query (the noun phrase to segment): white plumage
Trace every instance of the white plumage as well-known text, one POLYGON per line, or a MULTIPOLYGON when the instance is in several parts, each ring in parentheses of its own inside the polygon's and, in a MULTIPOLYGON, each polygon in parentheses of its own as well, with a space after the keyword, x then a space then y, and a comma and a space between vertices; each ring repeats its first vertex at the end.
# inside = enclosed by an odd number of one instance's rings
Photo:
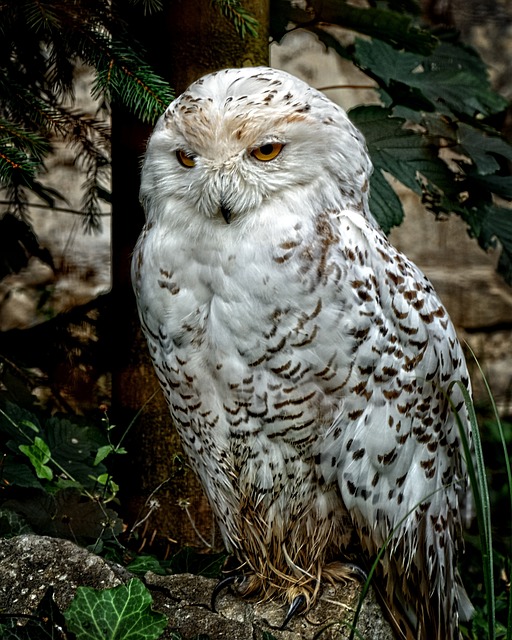
POLYGON ((304 594, 309 605, 317 597, 321 579, 338 579, 346 573, 338 561, 360 548, 370 561, 388 540, 378 573, 385 600, 397 625, 425 640, 457 638, 460 592, 455 565, 460 532, 459 496, 468 483, 457 424, 447 398, 448 392, 467 432, 470 428, 456 379, 469 386, 464 356, 446 312, 425 276, 387 241, 368 210, 368 190, 371 165, 362 136, 341 109, 316 90, 285 72, 263 68, 227 69, 198 80, 165 110, 149 142, 142 173, 141 198, 148 217, 133 258, 133 280, 142 324, 157 373, 185 449, 216 514, 226 547, 239 559, 245 577, 240 591, 291 600, 304 594))

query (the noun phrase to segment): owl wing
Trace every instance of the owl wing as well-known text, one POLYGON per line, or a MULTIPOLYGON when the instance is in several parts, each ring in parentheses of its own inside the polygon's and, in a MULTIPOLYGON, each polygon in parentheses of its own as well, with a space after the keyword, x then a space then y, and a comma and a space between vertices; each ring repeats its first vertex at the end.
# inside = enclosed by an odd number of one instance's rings
POLYGON ((355 345, 352 366, 338 414, 326 435, 322 459, 326 465, 335 457, 337 461, 337 479, 343 501, 352 518, 363 546, 374 556, 384 547, 379 571, 392 612, 406 611, 410 627, 421 629, 431 638, 452 638, 457 627, 457 589, 456 552, 460 534, 459 495, 466 487, 465 465, 456 412, 469 436, 469 423, 460 389, 451 383, 458 380, 470 387, 463 353, 448 315, 429 282, 416 266, 389 244, 385 237, 360 216, 347 214, 341 224, 347 224, 341 249, 348 264, 347 283, 352 289, 355 345))

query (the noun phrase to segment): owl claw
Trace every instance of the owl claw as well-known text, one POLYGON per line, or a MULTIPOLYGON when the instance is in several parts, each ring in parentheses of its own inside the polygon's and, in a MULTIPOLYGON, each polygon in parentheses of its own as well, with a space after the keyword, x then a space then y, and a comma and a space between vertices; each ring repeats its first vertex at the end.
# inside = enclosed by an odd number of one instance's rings
POLYGON ((285 629, 287 625, 293 617, 302 611, 306 603, 306 597, 303 595, 298 595, 292 601, 289 608, 284 620, 280 628, 281 630, 285 629))
POLYGON ((364 584, 368 578, 368 574, 359 566, 355 564, 351 563, 344 563, 344 567, 346 568, 348 572, 354 575, 360 582, 364 584))
POLYGON ((220 580, 214 588, 212 592, 211 599, 211 608, 214 613, 217 613, 216 608, 216 600, 220 593, 225 589, 240 579, 241 575, 232 575, 224 578, 220 580))

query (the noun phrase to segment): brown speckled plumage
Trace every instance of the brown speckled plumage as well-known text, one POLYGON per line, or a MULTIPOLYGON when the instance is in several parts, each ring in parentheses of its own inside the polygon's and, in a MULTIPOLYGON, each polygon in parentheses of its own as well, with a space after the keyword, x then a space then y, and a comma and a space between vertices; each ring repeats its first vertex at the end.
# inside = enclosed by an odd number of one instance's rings
POLYGON ((469 433, 466 411, 456 381, 469 386, 464 356, 449 318, 428 280, 407 258, 391 246, 371 216, 367 202, 371 165, 361 136, 340 108, 300 81, 280 71, 260 68, 223 71, 203 78, 168 107, 149 143, 143 171, 141 195, 148 219, 134 253, 133 278, 144 333, 176 427, 217 518, 226 546, 239 560, 246 577, 240 591, 292 601, 299 594, 314 602, 323 580, 342 579, 347 571, 339 561, 355 540, 370 562, 385 543, 377 577, 390 612, 412 638, 439 640, 458 637, 458 615, 469 613, 455 568, 461 532, 459 502, 468 482, 454 410, 469 433))

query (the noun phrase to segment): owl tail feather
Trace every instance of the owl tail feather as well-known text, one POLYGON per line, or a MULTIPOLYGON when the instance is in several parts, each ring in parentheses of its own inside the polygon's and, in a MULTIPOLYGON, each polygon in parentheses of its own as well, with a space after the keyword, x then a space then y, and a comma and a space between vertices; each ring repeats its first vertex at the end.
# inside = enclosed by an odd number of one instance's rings
MULTIPOLYGON (((422 607, 418 612, 414 611, 401 594, 399 589, 395 589, 392 598, 388 596, 382 584, 376 579, 372 585, 384 615, 390 624, 398 640, 459 640, 460 636, 458 629, 458 624, 454 621, 444 624, 433 613, 432 601, 428 603, 427 607, 422 607)), ((471 619, 474 609, 457 573, 455 586, 457 594, 456 598, 458 603, 458 619, 463 622, 471 619)))
POLYGON ((396 603, 391 604, 379 584, 374 580, 372 587, 383 612, 394 632, 397 640, 416 640, 417 636, 415 629, 417 628, 417 621, 416 616, 402 604, 399 599, 396 603))
POLYGON ((457 582, 456 587, 458 599, 459 615, 459 619, 464 622, 468 621, 473 617, 474 613, 474 608, 464 587, 457 572, 457 582))

